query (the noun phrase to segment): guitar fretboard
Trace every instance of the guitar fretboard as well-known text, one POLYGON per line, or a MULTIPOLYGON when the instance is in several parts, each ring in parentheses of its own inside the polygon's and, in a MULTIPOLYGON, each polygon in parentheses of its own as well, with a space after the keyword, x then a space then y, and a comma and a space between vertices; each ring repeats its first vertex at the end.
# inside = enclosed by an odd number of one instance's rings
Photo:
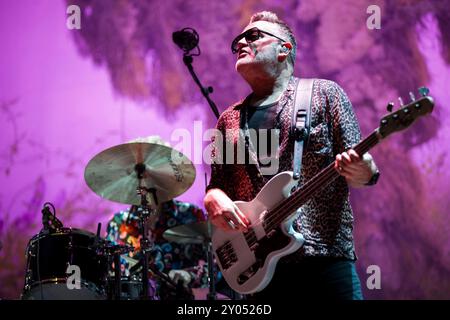
MULTIPOLYGON (((275 207, 273 209, 266 213, 264 225, 266 232, 278 227, 281 223, 295 213, 297 209, 303 205, 311 196, 326 186, 339 177, 339 173, 334 169, 334 161, 326 167, 294 192, 287 198, 282 201, 275 207)), ((380 140, 377 129, 357 145, 353 149, 361 156, 377 144, 380 140)))

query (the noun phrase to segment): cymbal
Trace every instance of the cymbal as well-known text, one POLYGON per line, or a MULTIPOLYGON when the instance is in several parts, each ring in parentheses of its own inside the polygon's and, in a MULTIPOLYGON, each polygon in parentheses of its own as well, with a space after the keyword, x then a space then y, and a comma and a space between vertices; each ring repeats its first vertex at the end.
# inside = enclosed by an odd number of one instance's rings
POLYGON ((207 221, 202 221, 204 222, 199 222, 181 225, 171 228, 167 230, 163 233, 163 237, 168 241, 177 243, 182 244, 202 244, 209 240, 210 238, 208 230, 208 225, 207 221))
POLYGON ((120 203, 141 205, 141 197, 137 193, 139 182, 136 168, 142 168, 142 186, 148 188, 155 188, 158 203, 168 201, 184 193, 194 182, 196 173, 195 168, 190 160, 180 152, 164 145, 142 142, 133 142, 115 146, 101 152, 91 159, 85 169, 84 177, 87 184, 93 191, 103 198, 120 203))

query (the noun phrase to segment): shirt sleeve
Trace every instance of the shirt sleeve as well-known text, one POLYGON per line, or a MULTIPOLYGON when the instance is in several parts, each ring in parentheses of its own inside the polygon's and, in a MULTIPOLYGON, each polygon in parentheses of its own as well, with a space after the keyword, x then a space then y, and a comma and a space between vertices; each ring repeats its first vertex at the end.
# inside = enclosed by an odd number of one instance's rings
POLYGON ((216 188, 220 189, 224 191, 226 181, 225 176, 225 172, 223 148, 225 142, 224 137, 225 131, 224 126, 224 122, 223 117, 220 117, 217 123, 216 128, 216 134, 212 136, 211 141, 211 151, 210 155, 211 165, 211 177, 208 185, 206 188, 206 192, 212 189, 216 188))
POLYGON ((333 142, 333 151, 335 155, 345 151, 353 147, 361 141, 361 133, 359 125, 351 103, 347 95, 344 91, 338 84, 332 82, 327 95, 330 102, 330 108, 332 120, 333 142))

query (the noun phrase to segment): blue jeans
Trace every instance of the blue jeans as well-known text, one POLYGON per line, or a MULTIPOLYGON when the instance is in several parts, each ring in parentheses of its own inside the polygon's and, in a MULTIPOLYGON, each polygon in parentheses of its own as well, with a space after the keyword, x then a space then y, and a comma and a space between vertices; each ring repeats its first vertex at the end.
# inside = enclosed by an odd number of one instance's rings
POLYGON ((271 282, 264 290, 248 297, 250 299, 294 299, 319 300, 362 300, 363 298, 360 281, 355 266, 355 262, 347 259, 323 257, 305 257, 299 260, 291 261, 281 259, 278 264, 271 282))

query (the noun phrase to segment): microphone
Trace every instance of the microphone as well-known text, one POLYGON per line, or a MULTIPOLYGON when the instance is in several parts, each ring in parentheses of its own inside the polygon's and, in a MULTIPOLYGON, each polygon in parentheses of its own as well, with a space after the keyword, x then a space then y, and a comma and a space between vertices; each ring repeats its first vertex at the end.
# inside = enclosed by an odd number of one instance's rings
POLYGON ((205 97, 212 110, 218 119, 220 115, 216 105, 208 95, 213 92, 213 87, 203 87, 203 86, 197 76, 192 65, 193 61, 193 56, 200 56, 201 53, 200 48, 198 45, 199 41, 199 35, 194 29, 190 28, 185 28, 179 31, 173 32, 172 36, 173 42, 179 46, 184 52, 183 57, 183 61, 189 71, 195 82, 199 87, 203 96, 205 97), (194 49, 196 49, 195 53, 189 52, 194 49))
MULTIPOLYGON (((48 206, 49 203, 46 203, 41 211, 43 215, 42 218, 42 223, 45 230, 51 229, 54 230, 62 228, 63 226, 62 222, 51 212, 48 206)), ((54 210, 54 206, 50 204, 53 208, 54 210)))
POLYGON ((190 51, 198 46, 199 40, 199 36, 197 32, 193 29, 191 28, 185 28, 180 31, 173 32, 172 34, 172 38, 173 42, 179 46, 185 53, 186 54, 190 51))

